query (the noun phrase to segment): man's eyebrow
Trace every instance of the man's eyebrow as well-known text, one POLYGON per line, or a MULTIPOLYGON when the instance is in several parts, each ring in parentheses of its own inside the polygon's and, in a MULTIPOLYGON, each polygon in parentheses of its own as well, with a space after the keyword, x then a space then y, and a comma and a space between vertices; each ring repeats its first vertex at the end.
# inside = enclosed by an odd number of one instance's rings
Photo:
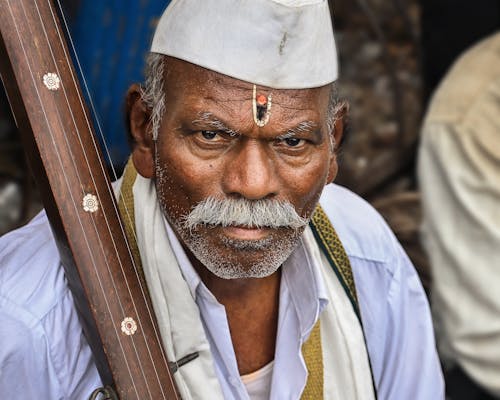
POLYGON ((301 122, 297 125, 296 126, 289 129, 284 133, 278 136, 277 135, 277 139, 282 140, 294 137, 299 135, 303 133, 312 133, 316 134, 319 133, 317 124, 312 121, 305 121, 301 122))
POLYGON ((198 114, 198 118, 192 121, 192 125, 203 125, 208 126, 214 130, 221 131, 225 132, 231 136, 238 136, 240 133, 236 130, 230 128, 224 123, 215 117, 212 113, 208 112, 202 112, 198 114))

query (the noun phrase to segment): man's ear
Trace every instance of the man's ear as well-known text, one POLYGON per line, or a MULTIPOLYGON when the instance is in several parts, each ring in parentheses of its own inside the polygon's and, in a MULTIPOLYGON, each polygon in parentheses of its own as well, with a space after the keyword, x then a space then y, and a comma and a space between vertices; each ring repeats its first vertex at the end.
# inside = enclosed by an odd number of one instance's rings
POLYGON ((152 138, 150 120, 150 111, 141 99, 141 87, 137 84, 133 84, 128 90, 126 98, 126 111, 133 149, 132 152, 132 159, 137 172, 145 178, 152 178, 154 175, 154 143, 152 138))
POLYGON ((345 129, 347 122, 348 110, 349 108, 348 103, 344 103, 342 107, 338 110, 336 115, 335 120, 331 134, 333 138, 334 142, 334 147, 332 150, 332 156, 330 161, 329 172, 327 180, 327 184, 332 183, 336 177, 338 172, 338 167, 337 156, 338 150, 342 142, 345 129))

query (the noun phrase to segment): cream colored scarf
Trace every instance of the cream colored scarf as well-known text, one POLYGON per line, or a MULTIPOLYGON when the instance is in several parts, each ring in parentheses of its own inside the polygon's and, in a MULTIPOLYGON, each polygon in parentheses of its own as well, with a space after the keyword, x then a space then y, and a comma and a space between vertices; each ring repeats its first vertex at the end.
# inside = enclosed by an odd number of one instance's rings
MULTIPOLYGON (((199 357, 183 366, 174 375, 178 388, 183 399, 207 399, 208 392, 210 399, 223 399, 222 391, 219 384, 209 346, 196 303, 181 273, 167 235, 153 182, 130 171, 130 162, 125 175, 124 186, 132 185, 133 201, 133 209, 125 213, 135 221, 135 232, 131 232, 136 238, 142 266, 155 311, 164 347, 169 360, 179 360, 189 354, 197 352, 199 357)), ((321 323, 320 333, 315 329, 316 341, 312 337, 303 347, 317 347, 310 343, 320 343, 325 352, 315 349, 321 356, 319 362, 323 361, 322 389, 308 383, 304 393, 305 399, 320 398, 336 400, 369 400, 375 398, 366 348, 361 327, 349 299, 325 256, 320 250, 309 227, 304 234, 303 241, 309 254, 324 265, 323 273, 330 298, 330 302, 320 318, 321 323), (316 397, 319 391, 324 393, 316 397)), ((310 372, 317 384, 319 375, 310 372)), ((305 356, 307 362, 307 350, 305 356)))

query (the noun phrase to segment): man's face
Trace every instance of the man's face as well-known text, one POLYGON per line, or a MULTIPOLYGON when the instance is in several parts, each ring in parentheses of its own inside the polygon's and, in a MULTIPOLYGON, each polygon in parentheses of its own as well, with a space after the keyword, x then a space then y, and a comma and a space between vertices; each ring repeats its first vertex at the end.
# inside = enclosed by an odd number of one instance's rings
MULTIPOLYGON (((250 208, 244 209, 244 214, 252 213, 254 203, 269 208, 266 222, 282 209, 273 210, 275 204, 290 203, 301 218, 308 219, 311 215, 327 180, 332 180, 336 172, 336 163, 326 125, 326 116, 329 92, 329 87, 303 90, 277 90, 259 87, 256 93, 272 97, 271 116, 267 125, 259 127, 255 124, 252 111, 253 85, 169 57, 164 90, 166 94, 166 111, 161 123, 157 141, 154 149, 156 186, 159 200, 166 216, 186 248, 206 267, 217 276, 225 278, 263 277, 272 274, 292 252, 304 227, 271 227, 272 223, 258 223, 265 226, 251 226, 243 216, 242 222, 227 222, 224 215, 220 216, 224 222, 196 224, 188 228, 185 223, 187 216, 202 201, 211 198, 212 204, 225 204, 229 199, 237 202, 230 207, 234 211, 242 201, 250 208)), ((216 213, 229 209, 222 207, 216 213)))

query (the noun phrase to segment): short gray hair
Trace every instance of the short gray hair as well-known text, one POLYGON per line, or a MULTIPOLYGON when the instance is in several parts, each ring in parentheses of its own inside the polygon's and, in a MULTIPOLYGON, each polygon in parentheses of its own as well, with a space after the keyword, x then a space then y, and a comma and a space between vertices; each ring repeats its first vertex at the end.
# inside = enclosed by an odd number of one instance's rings
POLYGON ((141 96, 142 100, 151 111, 152 136, 155 141, 157 141, 159 129, 163 115, 165 111, 164 73, 165 71, 165 56, 157 53, 149 53, 146 60, 145 81, 141 91, 141 96))
MULTIPOLYGON (((160 125, 165 109, 164 75, 166 67, 166 56, 156 53, 149 53, 146 60, 145 78, 145 82, 141 92, 142 100, 151 111, 151 116, 152 134, 153 140, 157 140, 160 125)), ((339 99, 336 83, 334 81, 331 85, 326 123, 327 128, 330 135, 330 143, 332 150, 335 148, 335 141, 332 135, 333 130, 338 119, 342 109, 347 107, 346 101, 339 99)))
POLYGON ((348 101, 339 98, 337 85, 335 81, 331 85, 329 96, 329 101, 326 120, 326 124, 328 132, 330 138, 330 142, 331 150, 334 151, 336 146, 335 139, 333 135, 333 131, 338 120, 343 117, 341 111, 343 110, 348 111, 348 101))

